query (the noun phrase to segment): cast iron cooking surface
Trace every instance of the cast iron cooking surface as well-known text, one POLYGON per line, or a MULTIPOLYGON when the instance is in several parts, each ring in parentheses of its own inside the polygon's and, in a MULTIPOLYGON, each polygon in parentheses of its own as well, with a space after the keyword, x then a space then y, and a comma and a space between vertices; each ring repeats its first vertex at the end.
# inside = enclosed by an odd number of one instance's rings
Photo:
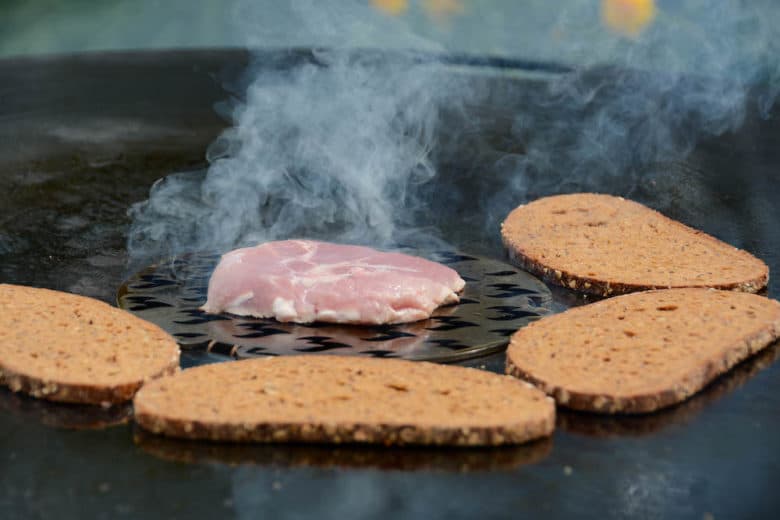
MULTIPOLYGON (((209 279, 220 258, 218 253, 187 253, 141 270, 120 286, 117 298, 118 306, 160 326, 174 337, 182 348, 189 351, 190 359, 196 358, 198 352, 238 359, 281 355, 330 354, 372 357, 393 357, 421 361, 452 362, 487 355, 504 349, 512 332, 549 313, 552 300, 550 292, 543 283, 531 275, 503 262, 454 251, 406 251, 446 265, 456 271, 466 283, 458 304, 437 308, 429 319, 412 323, 376 326, 356 326, 322 323, 307 324, 281 323, 275 320, 223 314, 207 314, 199 309, 206 301, 209 279)), ((212 356, 202 355, 204 363, 212 361, 212 356)))
MULTIPOLYGON (((774 484, 780 479, 780 366, 776 345, 676 408, 650 416, 605 418, 562 411, 552 440, 503 450, 390 450, 320 446, 225 446, 158 439, 135 429, 123 410, 92 416, 81 409, 40 403, 0 388, 0 517, 173 518, 253 517, 272 518, 565 518, 771 518, 779 506, 774 484)), ((225 125, 212 107, 229 96, 220 86, 247 62, 246 53, 236 51, 187 52, 89 55, 0 61, 0 281, 69 290, 109 301, 128 273, 125 247, 128 205, 145 198, 152 181, 171 172, 203 166, 204 150, 225 125)), ((599 191, 628 196, 764 258, 774 274, 780 270, 779 182, 780 126, 776 117, 761 120, 752 110, 740 131, 703 142, 685 161, 663 164, 627 184, 615 178, 596 186, 599 191)), ((493 71, 490 75, 472 74, 491 94, 443 128, 469 128, 469 133, 448 141, 444 132, 436 153, 441 173, 430 192, 453 195, 430 197, 440 213, 439 227, 454 248, 502 260, 497 224, 517 201, 506 200, 477 212, 474 204, 504 188, 494 159, 510 150, 521 155, 523 143, 506 143, 513 113, 544 105, 548 119, 560 116, 553 103, 534 103, 545 91, 537 77, 508 79, 493 71)), ((464 363, 500 372, 504 366, 502 353, 464 363)), ((555 311, 583 301, 562 289, 553 289, 555 311)), ((529 196, 581 188, 571 180, 564 185, 531 186, 529 196)), ((294 61, 307 53, 285 52, 276 58, 294 61)), ((773 275, 768 296, 777 298, 780 287, 773 275)))

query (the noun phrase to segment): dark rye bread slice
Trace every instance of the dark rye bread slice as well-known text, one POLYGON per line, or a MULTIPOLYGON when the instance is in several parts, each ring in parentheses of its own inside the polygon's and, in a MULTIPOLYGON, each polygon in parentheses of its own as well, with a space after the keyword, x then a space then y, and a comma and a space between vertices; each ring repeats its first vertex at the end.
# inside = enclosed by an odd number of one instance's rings
POLYGON ((625 295, 568 310, 533 323, 513 334, 507 352, 507 373, 532 382, 556 399, 559 404, 573 409, 605 413, 640 413, 649 412, 683 401, 741 361, 772 343, 780 336, 780 303, 761 296, 739 292, 708 289, 671 289, 625 295))
POLYGON ((0 382, 14 391, 53 401, 104 405, 129 401, 144 381, 177 371, 179 364, 179 349, 175 340, 157 326, 97 300, 63 292, 4 284, 0 284, 0 382))
POLYGON ((550 435, 554 429, 555 413, 553 401, 542 392, 517 379, 475 369, 390 359, 361 359, 343 356, 287 356, 283 357, 236 361, 197 367, 146 384, 134 398, 135 418, 140 426, 154 433, 175 437, 220 441, 265 442, 365 443, 391 445, 411 444, 469 446, 515 444, 550 435))
POLYGON ((638 203, 621 198, 602 194, 579 193, 542 198, 514 209, 502 224, 502 238, 512 260, 525 269, 542 277, 547 281, 582 292, 605 296, 651 289, 687 287, 703 287, 756 292, 767 285, 769 273, 767 265, 750 254, 664 216, 638 203))

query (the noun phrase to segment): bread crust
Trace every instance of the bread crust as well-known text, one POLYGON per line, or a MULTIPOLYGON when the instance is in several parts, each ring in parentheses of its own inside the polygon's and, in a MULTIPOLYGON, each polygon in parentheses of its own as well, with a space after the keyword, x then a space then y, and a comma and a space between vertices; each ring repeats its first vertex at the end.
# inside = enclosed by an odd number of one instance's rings
POLYGON ((145 381, 176 373, 179 369, 178 358, 162 370, 132 383, 121 384, 107 387, 89 384, 74 384, 48 379, 43 379, 16 372, 7 368, 0 370, 0 385, 6 386, 14 392, 24 393, 36 398, 57 402, 105 405, 117 404, 130 401, 145 381))
POLYGON ((210 423, 196 420, 180 420, 156 416, 149 413, 136 411, 135 420, 142 427, 154 433, 173 437, 215 441, 268 443, 283 442, 322 443, 337 444, 354 443, 377 444, 389 446, 418 445, 464 446, 491 446, 519 444, 550 435, 554 426, 554 415, 527 424, 496 427, 441 428, 429 427, 423 428, 414 424, 381 424, 341 423, 333 424, 283 423, 243 425, 210 423))
POLYGON ((652 412, 686 400, 719 376, 780 338, 780 303, 759 296, 703 289, 673 289, 626 295, 567 311, 559 315, 543 319, 516 333, 512 338, 507 352, 506 373, 530 382, 554 398, 559 405, 576 410, 604 413, 623 413, 632 414, 652 412), (691 331, 688 337, 680 337, 663 347, 675 349, 670 353, 690 356, 686 371, 667 379, 663 388, 654 383, 627 393, 618 386, 600 391, 584 391, 580 389, 585 377, 600 378, 613 376, 602 371, 597 360, 605 351, 614 358, 620 359, 628 348, 635 349, 636 363, 615 369, 631 370, 625 379, 649 377, 654 378, 663 377, 667 369, 664 365, 648 367, 641 363, 642 349, 655 348, 660 343, 657 338, 681 332, 675 327, 671 332, 665 316, 652 326, 644 329, 645 335, 641 342, 626 341, 623 345, 609 332, 586 346, 588 325, 611 331, 636 329, 636 321, 624 310, 635 304, 637 297, 642 296, 643 306, 648 307, 647 301, 660 294, 666 302, 696 294, 702 296, 699 308, 695 298, 689 306, 688 312, 708 313, 711 307, 705 296, 711 293, 735 300, 727 312, 712 312, 709 320, 738 320, 739 316, 730 316, 728 312, 741 313, 745 304, 735 299, 748 297, 762 315, 762 322, 749 325, 744 333, 731 343, 723 344, 719 336, 707 339, 709 344, 693 354, 684 352, 702 331, 691 331), (571 363, 556 342, 559 337, 551 329, 582 331, 582 337, 572 337, 566 347, 573 357, 577 355, 591 356, 592 367, 575 361, 566 378, 553 378, 540 374, 547 371, 537 360, 532 362, 526 349, 543 334, 549 345, 551 363, 571 363), (623 309, 626 318, 621 321, 600 319, 600 315, 609 314, 607 310, 623 309))
MULTIPOLYGON (((735 248, 705 233, 682 224, 638 203, 621 198, 600 194, 582 193, 548 197, 520 206, 511 212, 502 224, 501 229, 502 240, 511 262, 549 283, 562 286, 572 290, 604 297, 640 291, 684 287, 702 287, 755 293, 768 286, 769 270, 767 265, 746 251, 735 248), (629 266, 621 265, 611 277, 589 276, 576 267, 576 258, 568 268, 565 262, 551 262, 542 258, 543 253, 528 244, 525 234, 517 231, 527 223, 529 216, 541 218, 545 215, 534 215, 533 208, 541 204, 555 203, 559 206, 588 206, 595 202, 619 208, 632 205, 634 210, 640 207, 649 222, 669 228, 673 234, 735 256, 736 261, 752 265, 752 274, 742 279, 723 281, 680 282, 661 284, 625 281, 624 276, 631 268, 632 258, 616 258, 614 262, 622 262, 629 266)), ((669 267, 674 267, 677 251, 650 251, 647 253, 657 255, 660 263, 666 262, 669 267)), ((616 250, 615 255, 631 255, 631 250, 616 250)), ((616 242, 622 242, 627 237, 616 234, 612 239, 616 242)), ((605 244, 593 243, 592 248, 603 248, 605 244)), ((544 233, 550 230, 534 229, 532 233, 544 233)), ((583 229, 590 224, 583 216, 583 229)))
MULTIPOLYGON (((157 380, 143 387, 134 400, 136 423, 153 433, 182 438, 237 442, 263 442, 350 443, 394 445, 492 446, 521 443, 551 435, 555 420, 554 402, 529 384, 514 385, 512 378, 468 368, 388 359, 364 359, 341 356, 288 356, 281 358, 244 360, 186 370, 175 376, 157 380), (477 403, 495 407, 488 424, 482 424, 458 407, 477 403), (226 395, 252 395, 246 407, 240 402, 227 402, 226 395), (208 394, 200 395, 187 390, 211 384, 208 394), (279 385, 278 393, 263 393, 264 384, 279 385), (178 398, 186 394, 190 400, 184 407, 178 398), (214 409, 211 400, 225 404, 223 408, 214 409), (367 415, 359 411, 367 407, 372 411, 367 415), (342 400, 350 403, 344 406, 337 402, 342 400)), ((487 414, 476 407, 471 413, 487 414)))

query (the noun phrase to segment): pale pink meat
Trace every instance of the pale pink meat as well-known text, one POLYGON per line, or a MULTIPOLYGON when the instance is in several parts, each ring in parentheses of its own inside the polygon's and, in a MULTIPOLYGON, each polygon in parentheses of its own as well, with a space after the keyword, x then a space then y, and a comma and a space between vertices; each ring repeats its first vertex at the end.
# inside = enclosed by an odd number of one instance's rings
POLYGON ((453 269, 437 263, 405 254, 380 252, 370 248, 305 240, 288 240, 267 243, 249 248, 238 249, 223 255, 209 282, 207 303, 201 308, 206 312, 268 317, 284 322, 310 323, 315 321, 336 323, 367 324, 402 323, 426 319, 439 306, 459 301, 458 294, 466 283, 453 269))

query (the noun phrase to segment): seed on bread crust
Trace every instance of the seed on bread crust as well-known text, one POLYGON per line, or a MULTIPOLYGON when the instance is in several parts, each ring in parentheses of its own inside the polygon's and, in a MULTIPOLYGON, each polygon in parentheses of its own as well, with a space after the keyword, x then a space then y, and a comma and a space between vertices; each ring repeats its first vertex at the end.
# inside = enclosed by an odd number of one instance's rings
POLYGON ((0 283, 0 382, 15 392, 23 392, 38 398, 54 401, 93 404, 109 404, 129 401, 144 381, 177 371, 179 366, 179 348, 175 340, 157 326, 97 300, 63 292, 0 283))
POLYGON ((516 444, 551 435, 556 415, 553 401, 531 385, 513 378, 469 368, 390 359, 359 359, 343 356, 286 356, 229 362, 192 368, 145 385, 134 398, 135 418, 140 426, 152 432, 174 437, 243 442, 294 442, 365 443, 391 445, 423 444, 466 446, 516 444))
POLYGON ((533 323, 513 334, 507 352, 507 373, 532 382, 554 398, 560 405, 575 409, 604 413, 640 413, 649 412, 683 401, 741 361, 780 338, 780 302, 759 296, 740 292, 693 288, 644 292, 621 296, 568 310, 533 323))
POLYGON ((578 291, 604 296, 609 296, 644 290, 684 287, 707 287, 756 293, 767 285, 769 274, 767 265, 750 254, 664 216, 638 203, 621 198, 602 194, 579 193, 542 198, 514 209, 502 224, 502 238, 511 260, 518 265, 552 283, 578 291))

